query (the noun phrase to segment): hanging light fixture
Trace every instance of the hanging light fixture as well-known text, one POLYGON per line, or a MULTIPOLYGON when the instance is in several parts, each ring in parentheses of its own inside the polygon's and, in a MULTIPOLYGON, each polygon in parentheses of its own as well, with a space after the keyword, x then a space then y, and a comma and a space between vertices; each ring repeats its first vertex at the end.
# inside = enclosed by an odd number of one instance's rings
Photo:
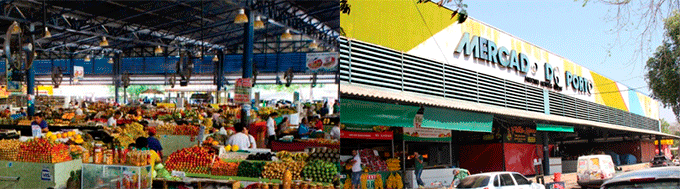
POLYGON ((38 56, 36 51, 35 53, 34 51, 33 56, 36 57, 38 56))
POLYGON ((109 58, 108 62, 109 64, 113 64, 114 62, 113 58, 109 58))
POLYGON ((212 60, 214 62, 218 62, 219 60, 218 55, 215 55, 212 60))
POLYGON ((252 24, 254 24, 253 28, 256 30, 265 28, 264 27, 264 22, 262 21, 260 16, 256 16, 255 18, 255 22, 252 24))
POLYGON ((106 38, 107 37, 102 37, 102 41, 100 42, 100 46, 103 47, 109 46, 109 44, 106 38))
POLYGON ((310 44, 308 48, 313 50, 318 48, 318 45, 314 39, 310 44))
POLYGON ((292 38, 292 36, 290 32, 290 29, 286 29, 285 31, 286 32, 281 35, 281 39, 286 40, 291 40, 292 38))
POLYGON ((15 20, 12 24, 13 26, 11 32, 11 34, 17 34, 21 33, 22 30, 21 29, 19 25, 15 20))
POLYGON ((154 51, 155 54, 159 54, 163 53, 163 51, 161 47, 159 46, 157 46, 154 51))
POLYGON ((48 29, 49 28, 45 27, 44 38, 51 38, 51 34, 48 29))
POLYGON ((85 62, 90 62, 91 60, 90 55, 86 55, 86 57, 84 59, 85 62))
POLYGON ((239 8, 238 13, 234 21, 235 24, 243 24, 248 22, 248 18, 245 14, 245 10, 244 9, 240 9, 239 8))

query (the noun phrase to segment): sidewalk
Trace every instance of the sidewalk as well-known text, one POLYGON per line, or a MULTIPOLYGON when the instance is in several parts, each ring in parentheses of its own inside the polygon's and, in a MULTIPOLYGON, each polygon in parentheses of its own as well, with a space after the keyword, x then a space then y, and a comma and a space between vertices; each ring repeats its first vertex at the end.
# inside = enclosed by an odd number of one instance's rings
MULTIPOLYGON (((576 173, 563 173, 561 177, 563 183, 564 182, 565 182, 566 188, 573 189, 580 189, 580 185, 579 187, 577 183, 576 173)), ((641 163, 637 164, 620 166, 618 166, 622 168, 622 172, 617 172, 617 174, 619 174, 623 172, 626 172, 638 170, 645 169, 649 168, 649 163, 641 163)), ((548 183, 553 182, 553 177, 554 176, 550 175, 544 177, 545 182, 548 183)), ((536 182, 534 177, 529 177, 528 179, 534 182, 536 182)))

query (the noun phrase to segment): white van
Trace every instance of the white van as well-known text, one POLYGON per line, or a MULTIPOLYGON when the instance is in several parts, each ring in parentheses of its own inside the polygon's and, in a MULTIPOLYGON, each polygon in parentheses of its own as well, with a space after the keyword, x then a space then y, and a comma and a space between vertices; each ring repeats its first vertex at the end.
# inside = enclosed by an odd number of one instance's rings
POLYGON ((616 171, 611 156, 607 155, 589 155, 585 156, 578 157, 577 176, 577 182, 581 187, 586 188, 592 187, 595 188, 599 188, 602 183, 607 180, 612 178, 616 171))

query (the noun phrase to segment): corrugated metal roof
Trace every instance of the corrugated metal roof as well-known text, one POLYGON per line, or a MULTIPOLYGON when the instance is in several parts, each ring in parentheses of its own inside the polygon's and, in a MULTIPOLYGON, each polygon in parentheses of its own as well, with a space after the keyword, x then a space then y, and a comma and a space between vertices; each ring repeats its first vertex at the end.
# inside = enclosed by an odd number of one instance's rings
POLYGON ((398 101, 440 107, 493 114, 511 116, 544 121, 564 123, 578 125, 584 125, 617 130, 657 135, 667 138, 676 138, 680 139, 680 136, 672 135, 655 131, 640 129, 617 125, 578 119, 555 115, 549 115, 541 113, 519 110, 497 106, 481 104, 472 102, 433 96, 414 93, 374 87, 358 84, 350 84, 346 82, 342 82, 340 86, 340 93, 372 98, 398 101))

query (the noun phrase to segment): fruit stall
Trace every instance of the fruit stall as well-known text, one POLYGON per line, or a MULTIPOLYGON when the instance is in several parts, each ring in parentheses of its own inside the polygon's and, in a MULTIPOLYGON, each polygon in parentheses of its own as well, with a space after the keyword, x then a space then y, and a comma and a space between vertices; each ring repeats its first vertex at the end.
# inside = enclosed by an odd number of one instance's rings
POLYGON ((0 177, 7 179, 0 180, 0 186, 6 186, 10 188, 64 188, 68 186, 74 186, 78 184, 80 179, 79 174, 82 162, 82 148, 78 145, 74 145, 75 141, 83 143, 83 138, 77 136, 75 130, 71 132, 59 133, 52 135, 46 135, 42 138, 35 138, 23 137, 20 139, 6 139, 0 140, 0 177), (60 142, 61 141, 68 141, 71 145, 60 142))
POLYGON ((186 178, 199 178, 215 180, 238 181, 242 185, 252 188, 335 188, 340 185, 337 179, 338 167, 335 162, 339 161, 339 150, 320 147, 307 149, 303 152, 295 152, 281 151, 277 152, 249 151, 234 148, 230 146, 212 145, 207 144, 202 146, 196 146, 182 149, 170 154, 162 167, 156 176, 157 180, 172 179, 171 172, 180 173, 186 178))

